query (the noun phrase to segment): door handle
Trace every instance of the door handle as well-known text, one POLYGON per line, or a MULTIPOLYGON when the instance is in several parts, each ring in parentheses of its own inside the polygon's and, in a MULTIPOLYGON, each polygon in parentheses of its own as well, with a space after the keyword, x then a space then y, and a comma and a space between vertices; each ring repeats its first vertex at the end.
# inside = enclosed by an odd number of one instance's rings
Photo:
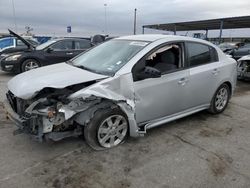
POLYGON ((186 78, 181 78, 178 82, 179 85, 185 85, 188 81, 188 79, 186 78))
POLYGON ((72 52, 67 52, 66 55, 72 55, 74 53, 72 52))
POLYGON ((216 75, 220 72, 216 67, 214 70, 213 68, 212 74, 216 75))

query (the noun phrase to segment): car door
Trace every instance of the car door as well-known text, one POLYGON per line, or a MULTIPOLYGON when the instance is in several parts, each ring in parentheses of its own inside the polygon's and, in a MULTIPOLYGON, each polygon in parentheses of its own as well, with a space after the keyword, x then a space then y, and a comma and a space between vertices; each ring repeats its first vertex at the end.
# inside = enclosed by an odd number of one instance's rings
POLYGON ((209 105, 214 94, 217 88, 220 77, 221 68, 220 63, 218 59, 218 55, 216 50, 211 46, 195 42, 186 42, 187 59, 188 59, 190 73, 189 80, 189 95, 188 99, 189 103, 189 108, 196 107, 203 105, 209 105))
MULTIPOLYGON (((157 55, 151 55, 155 52, 151 52, 135 65, 132 71, 134 82, 135 101, 135 105, 136 119, 137 123, 145 123, 151 120, 157 119, 162 117, 171 115, 182 111, 186 109, 186 102, 188 83, 189 71, 185 68, 184 57, 184 52, 182 44, 178 44, 180 48, 180 52, 179 56, 178 67, 175 69, 164 72, 163 70, 161 77, 157 78, 140 79, 136 75, 145 68, 144 67, 149 66, 146 59, 151 56, 151 57, 155 56, 156 61, 161 61, 159 59, 157 60, 157 55)), ((165 47, 171 45, 169 44, 160 48, 155 51, 161 51, 161 48, 167 48, 165 47)))
POLYGON ((91 42, 90 40, 84 39, 80 39, 78 40, 74 40, 73 44, 74 46, 74 52, 73 50, 74 56, 75 56, 87 50, 92 47, 91 42))
POLYGON ((65 40, 60 40, 48 47, 44 52, 45 60, 45 64, 51 64, 63 62, 67 61, 74 57, 73 40, 69 39, 63 39, 65 40))

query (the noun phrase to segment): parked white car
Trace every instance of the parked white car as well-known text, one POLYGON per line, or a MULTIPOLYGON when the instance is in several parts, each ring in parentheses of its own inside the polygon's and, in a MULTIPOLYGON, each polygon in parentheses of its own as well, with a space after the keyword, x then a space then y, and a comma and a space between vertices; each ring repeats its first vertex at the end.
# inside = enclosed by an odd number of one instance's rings
POLYGON ((87 144, 96 149, 102 149, 114 147, 123 142, 128 136, 137 137, 145 134, 146 130, 206 109, 215 114, 220 113, 225 109, 236 85, 237 67, 236 61, 228 57, 216 46, 203 40, 179 36, 159 35, 137 35, 117 38, 104 43, 80 55, 68 62, 40 68, 20 74, 8 82, 9 89, 5 103, 5 107, 9 118, 15 122, 21 131, 31 134, 40 140, 46 139, 59 140, 66 137, 84 134, 87 144))

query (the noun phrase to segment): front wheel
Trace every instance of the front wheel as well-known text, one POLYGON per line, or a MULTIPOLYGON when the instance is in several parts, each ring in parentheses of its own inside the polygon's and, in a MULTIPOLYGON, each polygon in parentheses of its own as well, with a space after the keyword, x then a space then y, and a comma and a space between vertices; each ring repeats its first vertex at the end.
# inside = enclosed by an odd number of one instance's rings
POLYGON ((39 66, 40 68, 40 64, 37 60, 33 59, 29 59, 25 60, 22 64, 21 71, 24 72, 34 69, 38 68, 39 66))
POLYGON ((228 85, 226 84, 222 84, 217 90, 211 102, 211 107, 210 105, 209 112, 210 112, 214 114, 217 114, 223 112, 227 106, 229 101, 230 95, 230 90, 228 85))
POLYGON ((124 142, 127 137, 128 133, 129 126, 128 125, 128 120, 126 114, 117 107, 118 108, 111 109, 113 108, 99 110, 97 111, 92 119, 84 128, 84 136, 87 143, 94 149, 99 150, 111 148, 116 146, 124 142))

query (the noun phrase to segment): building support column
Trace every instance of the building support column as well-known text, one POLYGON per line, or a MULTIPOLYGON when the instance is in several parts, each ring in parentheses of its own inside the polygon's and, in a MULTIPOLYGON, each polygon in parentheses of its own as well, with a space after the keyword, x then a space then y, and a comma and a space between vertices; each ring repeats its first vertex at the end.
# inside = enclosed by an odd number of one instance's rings
POLYGON ((220 27, 220 32, 219 39, 219 43, 223 42, 222 41, 222 37, 223 25, 223 20, 221 20, 220 27))
POLYGON ((208 38, 208 29, 206 29, 206 34, 205 35, 207 41, 208 38))

